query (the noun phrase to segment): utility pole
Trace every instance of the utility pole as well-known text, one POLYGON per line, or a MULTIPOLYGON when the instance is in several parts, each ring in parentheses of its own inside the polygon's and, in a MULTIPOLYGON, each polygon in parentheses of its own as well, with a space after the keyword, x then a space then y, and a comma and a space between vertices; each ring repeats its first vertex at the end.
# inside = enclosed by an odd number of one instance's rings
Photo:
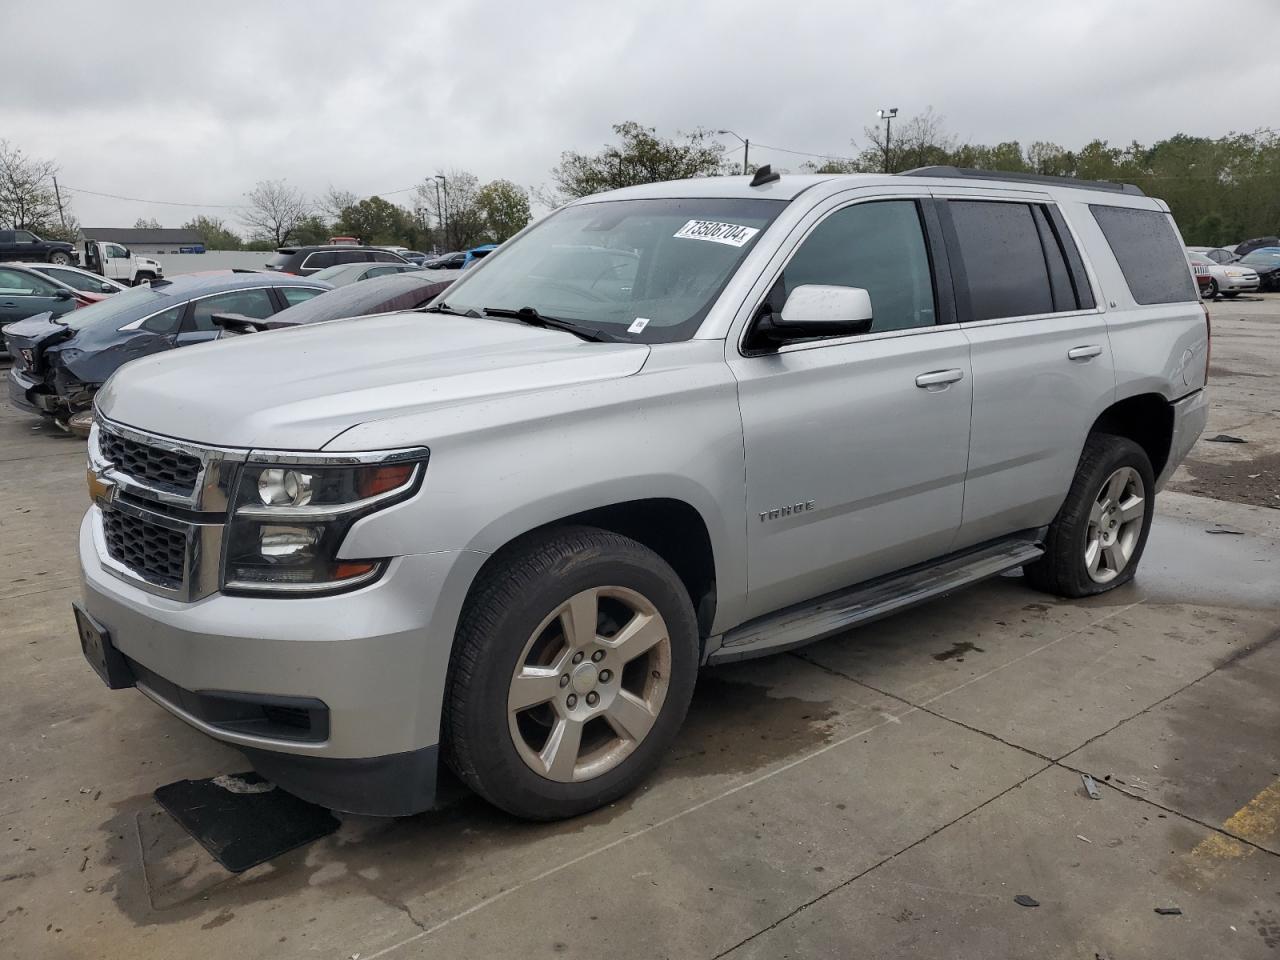
POLYGON ((441 183, 445 182, 444 203, 447 204, 447 178, 441 175, 436 175, 434 178, 437 197, 437 206, 438 220, 441 234, 441 238, 445 249, 440 252, 448 252, 447 222, 445 212, 445 206, 441 204, 441 183))
POLYGON ((891 121, 898 115, 898 107, 879 110, 877 114, 879 118, 884 120, 886 124, 886 136, 884 154, 884 173, 891 173, 891 121))
POLYGON ((55 196, 62 228, 65 234, 66 226, 66 222, 63 204, 61 199, 59 186, 55 175, 52 179, 55 191, 55 196))
POLYGON ((744 176, 749 173, 749 147, 750 143, 749 139, 741 137, 733 131, 725 129, 721 129, 716 131, 718 135, 730 135, 742 142, 744 148, 742 172, 744 176))

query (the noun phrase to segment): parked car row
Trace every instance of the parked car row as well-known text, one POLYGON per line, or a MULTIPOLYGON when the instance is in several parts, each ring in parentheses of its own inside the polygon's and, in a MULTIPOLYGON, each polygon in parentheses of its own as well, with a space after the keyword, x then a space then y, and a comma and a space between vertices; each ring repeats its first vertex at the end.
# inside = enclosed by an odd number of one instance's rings
MULTIPOLYGON (((44 311, 5 326, 3 341, 9 343, 14 362, 8 376, 10 401, 21 409, 41 414, 78 433, 87 432, 93 398, 107 378, 126 362, 147 355, 233 335, 424 306, 454 281, 454 273, 422 270, 407 264, 364 263, 335 266, 332 283, 316 275, 306 278, 248 270, 184 275, 125 291, 91 307, 89 298, 105 299, 106 293, 60 291, 43 298, 31 297, 44 311), (393 271, 374 278, 359 274, 376 270, 393 271), (78 305, 88 308, 69 315, 78 305)), ((21 282, 36 287, 42 282, 34 267, 0 264, 0 310, 4 303, 4 285, 21 282)), ((53 291, 55 281, 45 281, 53 291)))
POLYGON ((1260 282, 1258 274, 1252 269, 1240 262, 1221 263, 1199 253, 1189 251, 1188 260, 1192 265, 1202 297, 1212 299, 1220 295, 1226 298, 1233 298, 1244 292, 1253 292, 1259 290, 1260 282))

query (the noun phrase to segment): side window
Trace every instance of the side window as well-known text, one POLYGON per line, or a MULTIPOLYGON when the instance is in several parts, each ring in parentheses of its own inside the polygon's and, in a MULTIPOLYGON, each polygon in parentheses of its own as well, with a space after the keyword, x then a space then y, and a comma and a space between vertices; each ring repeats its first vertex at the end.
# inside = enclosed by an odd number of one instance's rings
POLYGON ((115 244, 106 244, 107 256, 110 259, 126 259, 129 255, 123 247, 115 244))
POLYGON ((280 287, 279 290, 288 305, 291 306, 304 302, 324 292, 323 290, 313 288, 297 287, 280 287))
POLYGON ((1092 204, 1090 209, 1114 254, 1135 301, 1140 304, 1174 303, 1199 300, 1196 286, 1186 266, 1185 255, 1170 222, 1169 215, 1160 211, 1092 204))
POLYGON ((370 261, 370 255, 364 251, 356 251, 339 251, 333 254, 335 258, 335 263, 343 264, 350 263, 361 263, 370 261))
POLYGON ((173 333, 177 331, 179 325, 186 306, 182 304, 159 313, 147 319, 141 324, 141 328, 154 333, 163 334, 173 333))
POLYGON ((1045 255, 1030 204, 1012 202, 953 200, 948 202, 968 283, 973 321, 1024 316, 1054 312, 1055 307, 1045 255))
POLYGON ((14 230, 14 242, 19 243, 35 243, 35 237, 31 232, 23 230, 14 230))
POLYGON ((263 319, 272 315, 276 311, 265 288, 234 291, 206 298, 195 302, 192 321, 192 329, 199 331, 210 331, 220 329, 210 320, 214 313, 235 313, 258 319, 263 319))
POLYGON ((7 295, 30 295, 33 291, 30 275, 19 271, 0 268, 0 290, 7 295))
POLYGON ((378 262, 393 263, 399 263, 400 259, 395 255, 386 251, 371 251, 370 255, 374 261, 378 262))
POLYGON ((770 296, 771 309, 780 310, 791 291, 803 284, 835 285, 865 288, 870 296, 874 318, 868 333, 928 326, 935 324, 935 305, 929 258, 917 203, 912 200, 888 200, 857 204, 832 213, 809 234, 786 266, 778 288, 770 296))
POLYGON ((1053 230, 1044 205, 1034 205, 1031 207, 1042 246, 1043 254, 1049 277, 1054 311, 1074 311, 1078 306, 1067 264, 1061 247, 1053 230))
POLYGON ((329 251, 319 251, 311 254, 306 257, 302 266, 308 269, 321 269, 333 266, 338 262, 336 253, 329 251))
POLYGON ((364 275, 363 279, 386 275, 400 272, 396 266, 378 266, 370 268, 364 275))

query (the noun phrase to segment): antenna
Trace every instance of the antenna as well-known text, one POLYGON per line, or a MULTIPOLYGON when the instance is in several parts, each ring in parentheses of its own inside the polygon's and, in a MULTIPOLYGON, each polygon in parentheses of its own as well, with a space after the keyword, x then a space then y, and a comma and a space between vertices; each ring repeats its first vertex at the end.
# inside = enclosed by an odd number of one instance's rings
POLYGON ((772 171, 770 164, 765 164, 757 169, 749 185, 753 187, 761 186, 766 184, 780 180, 781 175, 772 171))

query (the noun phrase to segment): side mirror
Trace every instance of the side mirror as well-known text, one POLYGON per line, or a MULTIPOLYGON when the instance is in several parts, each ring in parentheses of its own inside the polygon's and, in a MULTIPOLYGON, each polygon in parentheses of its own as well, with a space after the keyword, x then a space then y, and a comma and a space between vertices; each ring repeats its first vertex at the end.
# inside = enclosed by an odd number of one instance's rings
POLYGON ((53 296, 55 300, 62 301, 72 300, 73 296, 72 291, 65 289, 57 289, 53 296))
POLYGON ((109 294, 116 292, 117 288, 109 284, 104 283, 100 285, 100 292, 109 294))
POLYGON ((763 315, 757 323, 754 335, 762 349, 776 349, 779 345, 794 340, 855 335, 870 332, 873 316, 871 300, 868 291, 862 288, 832 285, 805 284, 792 289, 780 314, 763 315))

